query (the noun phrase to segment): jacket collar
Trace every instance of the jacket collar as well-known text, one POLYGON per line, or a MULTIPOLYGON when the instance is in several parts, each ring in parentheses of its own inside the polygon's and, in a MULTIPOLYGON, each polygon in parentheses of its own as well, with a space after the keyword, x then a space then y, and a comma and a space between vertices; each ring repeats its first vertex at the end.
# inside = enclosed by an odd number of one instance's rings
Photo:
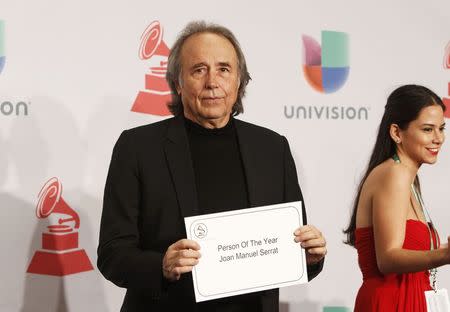
POLYGON ((263 187, 263 180, 261 176, 263 168, 259 165, 261 157, 264 157, 258 147, 257 133, 252 131, 253 127, 245 122, 235 119, 235 123, 240 151, 242 161, 245 173, 250 207, 257 207, 265 204, 265 193, 263 187))
POLYGON ((175 188, 175 190, 182 216, 185 217, 199 215, 197 193, 195 183, 195 179, 191 156, 187 135, 184 123, 183 116, 179 116, 171 119, 169 122, 167 137, 164 147, 167 162, 175 188))
MULTIPOLYGON (((181 212, 182 217, 194 216, 199 214, 197 194, 195 183, 195 177, 188 139, 184 123, 183 116, 177 116, 169 121, 166 141, 164 147, 167 162, 175 188, 176 194, 181 212)), ((252 133, 248 124, 242 121, 235 119, 235 123, 240 151, 246 178, 250 207, 255 207, 264 203, 264 192, 261 192, 262 188, 261 182, 258 178, 260 169, 257 165, 259 156, 258 150, 255 145, 255 137, 252 133)))

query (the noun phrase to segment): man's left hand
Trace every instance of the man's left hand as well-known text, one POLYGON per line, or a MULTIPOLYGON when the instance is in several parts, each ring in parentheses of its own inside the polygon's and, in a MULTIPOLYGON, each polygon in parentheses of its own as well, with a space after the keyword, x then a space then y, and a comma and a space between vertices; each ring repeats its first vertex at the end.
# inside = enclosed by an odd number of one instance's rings
POLYGON ((323 259, 327 252, 326 245, 326 241, 322 234, 318 229, 311 225, 305 225, 295 230, 294 235, 295 235, 294 242, 300 243, 301 247, 305 248, 306 252, 306 258, 307 264, 314 264, 318 262, 323 259))

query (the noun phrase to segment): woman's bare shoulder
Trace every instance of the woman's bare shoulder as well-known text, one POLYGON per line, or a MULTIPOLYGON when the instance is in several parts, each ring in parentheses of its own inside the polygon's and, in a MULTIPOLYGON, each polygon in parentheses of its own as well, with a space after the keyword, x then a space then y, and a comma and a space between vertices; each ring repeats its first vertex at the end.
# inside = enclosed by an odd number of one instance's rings
POLYGON ((372 186, 371 188, 375 190, 380 190, 380 191, 393 188, 398 189, 405 189, 409 188, 411 184, 414 180, 414 176, 408 168, 404 165, 400 163, 396 163, 390 159, 388 159, 373 169, 369 175, 367 179, 368 184, 372 186))

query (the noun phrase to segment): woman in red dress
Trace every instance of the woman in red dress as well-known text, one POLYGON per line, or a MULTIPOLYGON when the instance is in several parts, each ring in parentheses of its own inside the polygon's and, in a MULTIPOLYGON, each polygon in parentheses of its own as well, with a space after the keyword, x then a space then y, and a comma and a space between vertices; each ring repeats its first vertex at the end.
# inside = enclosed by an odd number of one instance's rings
POLYGON ((450 253, 448 247, 449 236, 446 244, 439 245, 439 238, 427 215, 421 196, 419 180, 417 176, 418 170, 422 164, 432 164, 436 162, 439 151, 444 141, 444 116, 445 106, 437 95, 425 87, 416 85, 405 85, 397 89, 389 96, 374 147, 367 170, 358 188, 351 219, 349 225, 344 232, 348 235, 346 243, 355 247, 358 253, 358 261, 364 279, 355 301, 355 311, 377 311, 384 312, 397 311, 426 312, 425 291, 431 290, 429 270, 433 272, 435 268, 450 263, 450 253))

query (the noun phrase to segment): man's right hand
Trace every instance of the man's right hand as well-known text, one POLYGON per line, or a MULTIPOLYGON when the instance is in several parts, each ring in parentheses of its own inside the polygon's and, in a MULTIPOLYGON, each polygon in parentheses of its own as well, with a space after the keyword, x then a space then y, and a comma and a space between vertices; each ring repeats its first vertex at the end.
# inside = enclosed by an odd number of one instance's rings
POLYGON ((201 256, 200 251, 199 253, 200 246, 198 243, 192 240, 182 239, 169 246, 164 256, 162 266, 164 276, 167 280, 172 281, 180 280, 179 279, 182 273, 192 272, 193 266, 197 265, 201 256))

